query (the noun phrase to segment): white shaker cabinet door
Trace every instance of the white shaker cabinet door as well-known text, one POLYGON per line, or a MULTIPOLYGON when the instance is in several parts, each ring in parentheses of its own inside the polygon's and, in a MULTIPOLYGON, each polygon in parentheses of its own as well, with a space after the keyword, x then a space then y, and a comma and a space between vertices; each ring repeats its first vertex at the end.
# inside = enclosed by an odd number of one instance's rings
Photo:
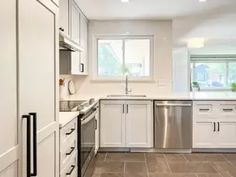
POLYGON ((196 121, 193 126, 193 148, 211 148, 215 146, 216 137, 215 136, 214 127, 214 123, 210 121, 196 121))
POLYGON ((59 6, 60 10, 59 15, 59 27, 60 31, 67 35, 67 36, 71 35, 69 33, 69 0, 59 0, 59 6))
POLYGON ((80 20, 81 29, 80 40, 81 46, 83 49, 83 51, 81 53, 80 63, 81 67, 81 74, 85 74, 84 75, 88 74, 88 45, 87 47, 88 43, 88 22, 85 16, 81 15, 80 20))
POLYGON ((70 19, 70 23, 69 25, 71 29, 69 30, 71 30, 70 35, 71 33, 71 39, 79 45, 80 45, 80 12, 78 7, 76 3, 72 0, 70 0, 69 3, 69 7, 70 11, 69 9, 70 14, 69 19, 70 19))
POLYGON ((236 148, 236 121, 220 121, 222 122, 218 122, 218 127, 219 125, 217 132, 215 136, 217 137, 217 141, 216 143, 218 148, 236 148))
POLYGON ((128 101, 126 105, 126 146, 129 147, 134 147, 149 148, 153 147, 153 114, 151 101, 128 101))
MULTIPOLYGON (((19 101, 20 109, 19 108, 20 115, 27 115, 31 112, 37 113, 37 177, 59 177, 59 138, 58 109, 58 71, 58 53, 59 49, 58 44, 58 8, 52 1, 42 0, 21 0, 19 3, 19 56, 20 60, 19 65, 19 89, 20 97, 19 101)), ((23 149, 25 149, 25 142, 23 142, 23 149)))
POLYGON ((19 154, 20 145, 19 134, 21 128, 18 123, 20 120, 17 114, 17 64, 16 41, 16 23, 17 25, 16 16, 16 0, 8 0, 6 1, 0 1, 0 13, 1 11, 0 20, 0 29, 2 41, 0 44, 1 51, 0 54, 0 78, 1 82, 0 93, 0 177, 18 177, 20 176, 18 172, 20 155, 19 154))
POLYGON ((124 110, 124 106, 123 102, 117 101, 102 101, 101 104, 101 110, 100 137, 100 146, 103 147, 125 147, 125 121, 124 110))

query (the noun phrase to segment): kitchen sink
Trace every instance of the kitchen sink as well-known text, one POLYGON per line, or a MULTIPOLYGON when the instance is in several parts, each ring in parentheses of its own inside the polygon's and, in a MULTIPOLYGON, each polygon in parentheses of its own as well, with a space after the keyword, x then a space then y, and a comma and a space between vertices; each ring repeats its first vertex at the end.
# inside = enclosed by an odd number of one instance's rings
POLYGON ((147 96, 145 95, 127 95, 123 94, 125 95, 109 95, 106 97, 131 97, 133 98, 140 97, 138 98, 142 97, 143 98, 147 96))

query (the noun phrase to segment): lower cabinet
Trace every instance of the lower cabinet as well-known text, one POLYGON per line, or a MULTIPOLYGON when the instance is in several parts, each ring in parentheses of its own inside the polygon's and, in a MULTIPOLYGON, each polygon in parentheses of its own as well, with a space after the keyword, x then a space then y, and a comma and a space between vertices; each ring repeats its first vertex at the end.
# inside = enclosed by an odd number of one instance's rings
POLYGON ((100 138, 101 141, 100 144, 101 147, 122 147, 145 148, 149 148, 153 147, 153 116, 152 111, 153 113, 152 101, 117 101, 115 100, 111 101, 105 100, 107 101, 101 101, 101 116, 100 121, 101 119, 100 138))
POLYGON ((236 102, 214 101, 209 102, 205 101, 194 102, 193 127, 193 148, 236 148, 236 102), (207 106, 210 108, 203 108, 207 106))
POLYGON ((78 162, 77 155, 78 155, 77 140, 77 117, 70 122, 64 126, 60 128, 60 176, 63 177, 69 177, 67 176, 73 177, 77 177, 78 175, 77 170, 78 162))

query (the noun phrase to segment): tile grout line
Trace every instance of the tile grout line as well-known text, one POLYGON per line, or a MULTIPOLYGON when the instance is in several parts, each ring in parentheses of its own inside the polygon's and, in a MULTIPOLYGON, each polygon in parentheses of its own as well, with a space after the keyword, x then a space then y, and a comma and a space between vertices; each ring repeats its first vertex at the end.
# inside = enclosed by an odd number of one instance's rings
POLYGON ((167 166, 170 171, 170 173, 173 173, 171 169, 168 161, 167 162, 166 154, 163 154, 165 162, 166 162, 167 166))
POLYGON ((144 154, 145 164, 147 172, 147 177, 149 177, 149 172, 147 163, 146 154, 145 152, 144 154))
POLYGON ((105 153, 105 157, 104 160, 105 162, 107 158, 107 154, 109 153, 105 153))
MULTIPOLYGON (((211 165, 209 166, 213 166, 212 167, 217 173, 219 175, 222 177, 224 176, 218 171, 214 165, 211 164, 215 162, 214 161, 212 162, 207 162, 211 165)), ((232 176, 231 174, 230 176, 232 176)))

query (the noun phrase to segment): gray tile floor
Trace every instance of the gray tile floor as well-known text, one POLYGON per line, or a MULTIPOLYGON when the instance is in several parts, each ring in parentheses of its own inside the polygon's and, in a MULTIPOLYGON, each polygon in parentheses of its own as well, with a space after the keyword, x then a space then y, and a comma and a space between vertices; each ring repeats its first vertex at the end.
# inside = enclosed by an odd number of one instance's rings
POLYGON ((170 154, 148 153, 99 153, 96 158, 96 165, 93 177, 236 177, 236 154, 214 154, 204 153, 182 154, 170 154))

